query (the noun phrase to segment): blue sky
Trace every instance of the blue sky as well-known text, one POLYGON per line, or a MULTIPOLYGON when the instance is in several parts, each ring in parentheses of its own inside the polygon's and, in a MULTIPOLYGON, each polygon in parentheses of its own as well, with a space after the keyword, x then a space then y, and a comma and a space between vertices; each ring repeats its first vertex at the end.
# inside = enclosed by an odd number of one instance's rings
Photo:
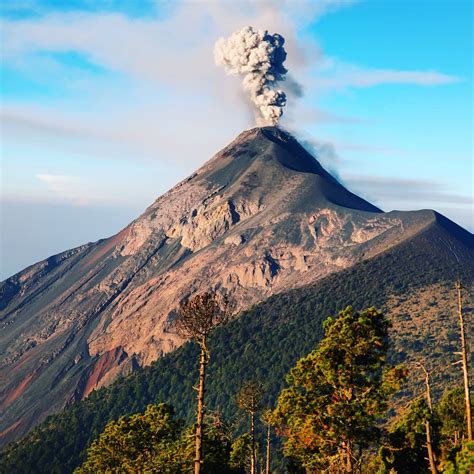
POLYGON ((244 129, 253 126, 254 120, 237 79, 228 77, 213 64, 212 50, 215 40, 247 24, 286 36, 287 66, 292 77, 302 85, 305 94, 300 98, 290 97, 282 125, 317 147, 322 162, 349 187, 385 210, 433 208, 472 231, 474 227, 472 212, 473 176, 472 161, 473 99, 472 95, 473 17, 471 0, 324 0, 307 2, 203 1, 91 1, 4 0, 1 5, 1 207, 2 233, 0 278, 5 278, 33 262, 72 247, 113 234, 139 214, 153 200, 199 166, 244 129))

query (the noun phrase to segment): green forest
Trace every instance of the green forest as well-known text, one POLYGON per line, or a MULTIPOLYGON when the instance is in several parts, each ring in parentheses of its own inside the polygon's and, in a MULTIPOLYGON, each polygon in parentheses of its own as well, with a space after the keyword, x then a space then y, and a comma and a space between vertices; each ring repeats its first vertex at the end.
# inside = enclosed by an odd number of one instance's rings
MULTIPOLYGON (((428 240, 399 246, 387 253, 321 280, 318 284, 272 297, 234 320, 216 329, 209 341, 210 362, 207 369, 206 404, 209 413, 218 413, 219 423, 207 421, 204 437, 204 454, 211 438, 213 445, 222 448, 212 459, 208 459, 210 472, 216 456, 224 454, 229 469, 246 469, 233 462, 248 450, 249 419, 236 402, 237 394, 248 380, 262 381, 261 407, 274 409, 290 383, 286 377, 304 359, 320 349, 320 343, 324 335, 324 323, 330 315, 337 316, 341 309, 352 306, 356 312, 374 306, 382 309, 389 295, 408 293, 431 283, 446 282, 451 284, 458 278, 467 284, 474 280, 469 264, 452 265, 452 254, 430 250, 428 240)), ((199 345, 188 343, 181 348, 109 387, 95 391, 83 401, 76 403, 62 413, 50 417, 22 440, 9 446, 1 455, 0 471, 11 473, 68 473, 81 466, 85 471, 92 447, 99 449, 103 437, 115 432, 126 432, 138 420, 132 416, 144 416, 146 429, 153 430, 155 425, 165 426, 167 440, 159 438, 156 443, 168 443, 172 449, 189 450, 189 438, 195 419, 196 394, 193 388, 198 378, 199 345)), ((376 435, 374 444, 363 449, 377 454, 379 464, 388 470, 397 469, 401 461, 425 462, 424 466, 429 469, 422 439, 424 424, 429 417, 433 431, 433 448, 449 469, 456 469, 456 455, 461 466, 467 451, 461 451, 462 428, 455 420, 459 413, 447 416, 442 407, 446 407, 446 396, 455 399, 456 394, 449 392, 428 413, 422 400, 416 400, 406 409, 401 418, 396 418, 385 433, 386 449, 380 443, 382 434, 376 435), (455 438, 459 449, 452 455, 446 447, 447 440, 455 438)), ((283 466, 296 472, 304 467, 303 461, 290 454, 284 437, 271 428, 272 468, 280 472, 283 466), (283 451, 290 460, 284 460, 283 451)), ((262 445, 267 427, 259 421, 256 425, 256 438, 262 445)), ((387 364, 403 361, 388 349, 387 364)), ((386 416, 377 411, 377 427, 386 416)), ((404 465, 402 472, 426 472, 409 470, 404 465)), ((378 366, 377 373, 380 377, 384 369, 378 366)))
MULTIPOLYGON (((380 472, 427 472, 425 456, 428 451, 431 472, 469 472, 474 466, 474 444, 468 442, 463 389, 457 388, 447 391, 437 406, 432 406, 429 391, 425 399, 414 400, 403 415, 397 418, 388 429, 381 429, 377 423, 387 410, 390 397, 399 390, 410 372, 405 365, 389 366, 386 361, 389 344, 388 330, 390 323, 384 315, 373 307, 359 313, 348 307, 335 318, 328 318, 324 323, 324 336, 318 348, 299 360, 286 377, 288 386, 279 395, 275 410, 266 410, 261 422, 268 432, 265 456, 261 455, 255 429, 265 388, 260 381, 249 381, 240 389, 235 402, 249 417, 248 432, 235 437, 231 426, 217 413, 210 413, 204 424, 202 451, 198 470, 206 473, 259 472, 272 472, 270 437, 272 429, 282 437, 286 468, 294 472, 380 472), (367 454, 367 450, 379 446, 379 454, 367 454)), ((73 472, 77 474, 91 474, 99 472, 150 472, 177 473, 193 471, 194 426, 185 429, 182 420, 175 419, 172 407, 161 404, 148 406, 145 412, 109 422, 104 431, 88 450, 85 462, 73 472)))

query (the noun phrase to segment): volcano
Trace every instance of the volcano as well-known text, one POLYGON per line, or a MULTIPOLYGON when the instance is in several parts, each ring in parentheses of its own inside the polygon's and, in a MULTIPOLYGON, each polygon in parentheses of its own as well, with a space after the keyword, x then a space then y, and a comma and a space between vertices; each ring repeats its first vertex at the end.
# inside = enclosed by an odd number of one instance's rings
POLYGON ((173 331, 173 314, 180 302, 191 295, 211 289, 228 294, 236 303, 236 315, 273 296, 306 287, 327 277, 373 259, 403 245, 405 249, 418 249, 422 243, 427 252, 454 267, 461 263, 473 268, 474 244, 472 235, 435 211, 385 212, 349 191, 333 177, 289 134, 276 127, 263 127, 245 131, 197 171, 156 200, 140 217, 114 236, 61 253, 29 267, 0 284, 0 411, 0 432, 2 443, 17 439, 46 417, 140 367, 146 366, 184 343, 173 331))

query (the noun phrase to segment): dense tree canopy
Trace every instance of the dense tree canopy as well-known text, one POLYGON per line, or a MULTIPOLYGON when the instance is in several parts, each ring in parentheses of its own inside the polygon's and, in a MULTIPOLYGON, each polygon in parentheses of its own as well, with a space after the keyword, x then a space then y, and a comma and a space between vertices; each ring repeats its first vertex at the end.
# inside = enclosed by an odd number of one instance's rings
POLYGON ((377 440, 380 434, 376 421, 385 413, 390 395, 397 389, 405 371, 401 366, 385 368, 388 345, 389 321, 373 307, 359 313, 348 307, 335 318, 330 318, 324 323, 325 335, 318 348, 298 361, 287 377, 289 387, 280 394, 275 412, 275 418, 286 440, 284 451, 286 455, 297 460, 305 469, 320 471, 331 468, 353 472, 360 458, 361 451, 377 440))
POLYGON ((241 471, 245 472, 249 471, 251 466, 252 446, 252 442, 250 433, 244 433, 236 438, 232 445, 230 457, 230 464, 233 468, 243 470, 241 471))
POLYGON ((447 474, 472 474, 474 471, 474 441, 463 443, 462 447, 456 455, 455 463, 451 463, 447 468, 445 472, 447 474))
POLYGON ((438 454, 439 436, 439 424, 436 418, 430 411, 425 400, 421 398, 412 402, 408 408, 396 421, 391 428, 388 434, 388 438, 385 444, 380 451, 380 457, 385 471, 394 470, 395 472, 418 473, 429 472, 429 468, 426 445, 426 434, 425 421, 429 420, 432 428, 433 446, 436 454, 438 454))
POLYGON ((464 391, 462 387, 456 387, 445 392, 440 401, 430 411, 424 399, 414 399, 407 408, 391 425, 380 449, 378 462, 382 471, 387 472, 393 470, 398 473, 417 473, 421 474, 430 472, 427 456, 426 433, 425 422, 429 420, 431 427, 432 446, 435 454, 438 472, 449 473, 470 473, 464 466, 474 463, 472 447, 464 441, 466 437, 466 427, 464 397, 464 391))
POLYGON ((465 404, 464 391, 462 387, 456 387, 453 389, 449 390, 445 393, 437 406, 436 410, 442 426, 442 434, 444 438, 450 439, 453 445, 458 445, 459 442, 466 433, 466 423, 465 404))
MULTIPOLYGON (((191 472, 193 464, 194 450, 194 426, 184 429, 183 421, 175 419, 173 409, 167 404, 158 405, 149 405, 144 413, 138 413, 128 417, 122 417, 117 421, 110 422, 97 440, 93 442, 87 452, 87 457, 83 465, 75 470, 75 474, 93 474, 105 472, 134 473, 139 472, 158 472, 168 474, 191 472)), ((231 472, 228 465, 231 447, 231 439, 221 423, 207 423, 204 433, 205 455, 203 465, 204 473, 220 473, 231 472)))
POLYGON ((93 442, 88 450, 86 462, 74 472, 81 474, 114 471, 118 470, 131 473, 146 470, 153 467, 162 472, 175 472, 179 466, 174 466, 182 429, 182 422, 175 420, 172 408, 164 403, 159 405, 149 405, 144 413, 135 414, 129 417, 122 417, 117 421, 110 422, 97 440, 93 442))

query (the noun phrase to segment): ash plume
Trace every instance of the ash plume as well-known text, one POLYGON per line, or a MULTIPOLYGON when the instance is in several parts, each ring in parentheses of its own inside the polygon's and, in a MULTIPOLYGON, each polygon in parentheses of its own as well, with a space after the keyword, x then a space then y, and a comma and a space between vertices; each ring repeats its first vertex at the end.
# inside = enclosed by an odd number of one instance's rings
POLYGON ((270 34, 265 30, 254 30, 250 25, 234 33, 228 39, 220 38, 216 43, 214 49, 215 64, 224 66, 227 74, 235 75, 244 74, 243 83, 244 88, 248 93, 252 102, 259 112, 260 116, 257 120, 258 125, 277 125, 282 114, 286 101, 286 93, 276 87, 279 81, 284 80, 287 71, 283 65, 287 55, 283 45, 285 41, 280 34, 270 34))

